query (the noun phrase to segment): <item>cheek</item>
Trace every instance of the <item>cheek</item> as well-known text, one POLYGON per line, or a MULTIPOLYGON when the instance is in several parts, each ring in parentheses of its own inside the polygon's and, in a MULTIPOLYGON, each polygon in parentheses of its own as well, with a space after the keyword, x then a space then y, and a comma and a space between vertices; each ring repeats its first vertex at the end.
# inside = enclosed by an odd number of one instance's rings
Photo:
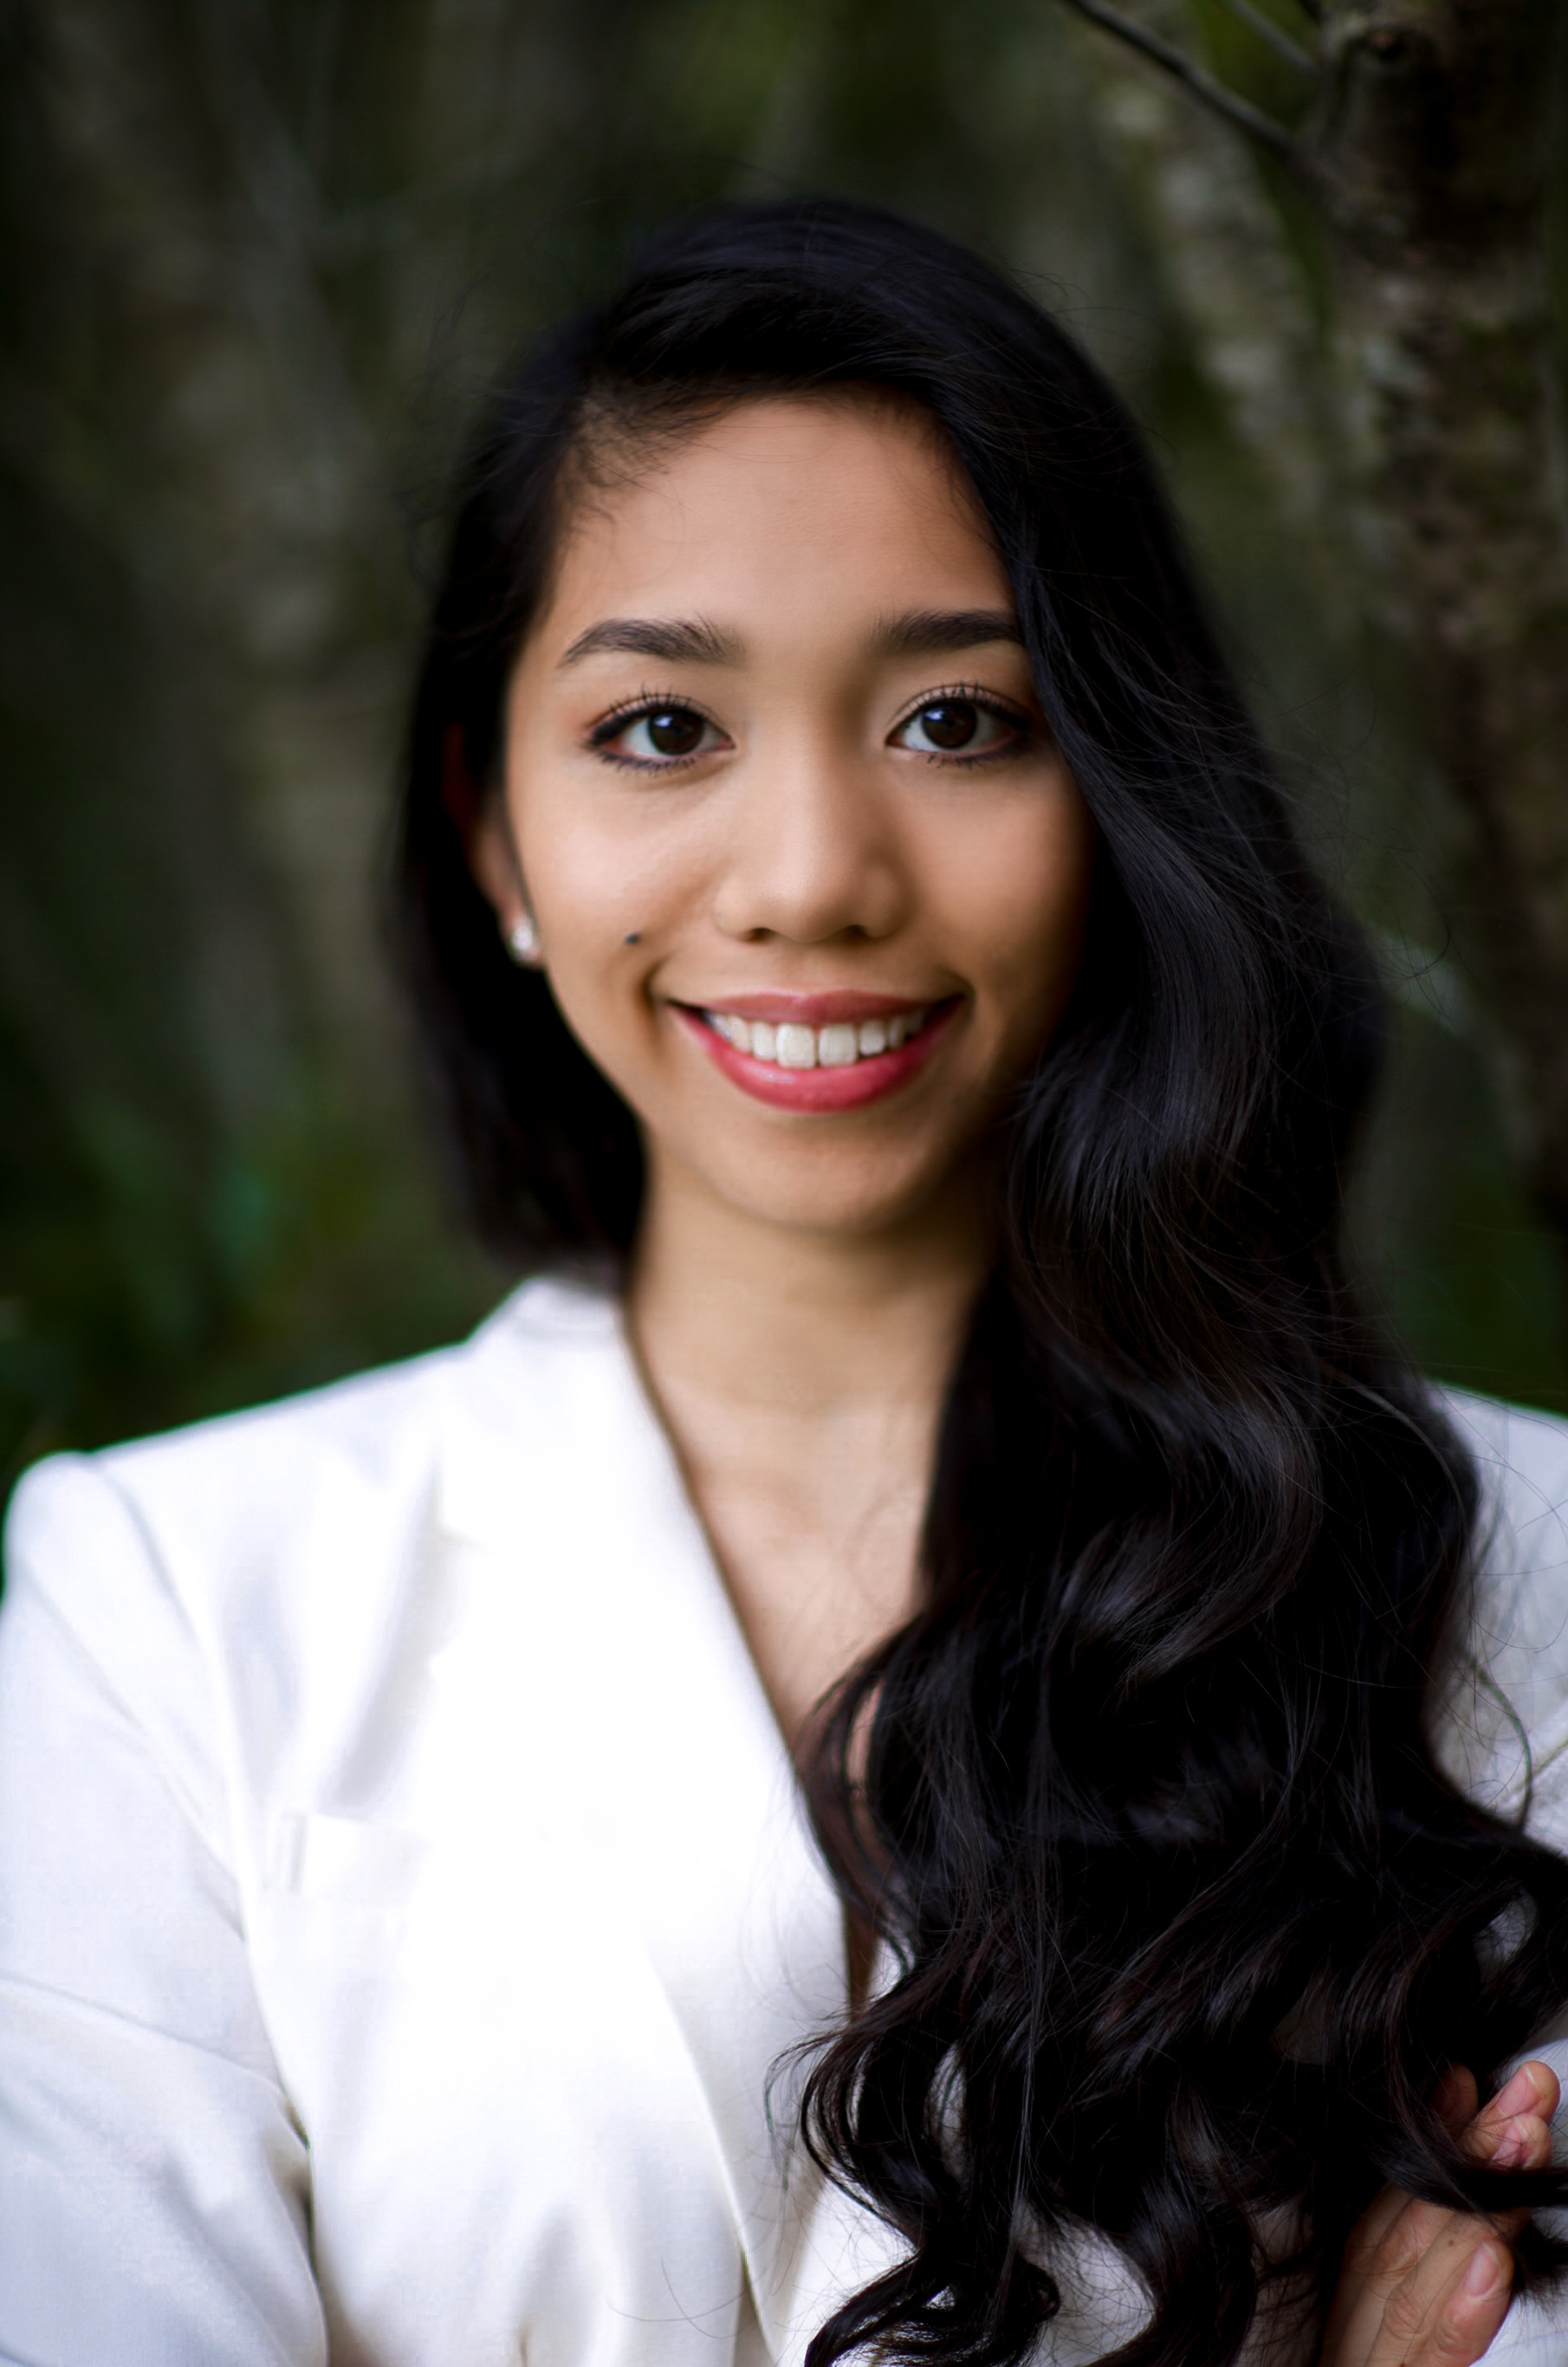
POLYGON ((633 799, 595 797, 594 786, 568 778, 558 788, 536 776, 515 810, 516 842, 552 990, 571 1031, 631 1104, 639 1110, 660 1053, 659 1034, 647 990, 649 976, 701 906, 706 875, 700 844, 633 799))
POLYGON ((637 874, 611 833, 581 831, 537 830, 521 842, 522 860, 536 913, 555 959, 589 956, 623 920, 626 928, 637 925, 625 917, 637 882, 637 874))
POLYGON ((689 902, 693 890, 690 855, 665 832, 657 832, 634 806, 607 810, 605 801, 591 794, 572 796, 570 782, 562 795, 545 784, 516 800, 515 824, 520 860, 552 964, 592 962, 635 930, 644 937, 689 902))
POLYGON ((1022 802, 993 828, 964 834, 939 870, 941 897, 955 930, 971 946, 970 975, 990 1007, 991 1022, 1009 1035, 1032 1031, 1057 1015, 1076 978, 1085 934, 1095 844, 1093 827, 1076 790, 1068 787, 1039 803, 1022 802))

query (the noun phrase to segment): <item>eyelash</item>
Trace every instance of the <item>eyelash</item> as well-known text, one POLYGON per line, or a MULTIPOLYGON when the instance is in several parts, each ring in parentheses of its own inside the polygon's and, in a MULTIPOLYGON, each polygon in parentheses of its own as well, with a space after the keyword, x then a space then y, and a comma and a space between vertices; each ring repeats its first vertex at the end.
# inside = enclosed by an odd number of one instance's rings
POLYGON ((1031 735, 1031 719, 1022 710, 980 685, 971 682, 944 685, 922 694, 891 729, 896 732, 902 730, 925 710, 946 702, 963 701, 1010 726, 1018 737, 1001 746, 966 753, 962 751, 940 753, 923 750, 908 750, 933 766, 972 768, 1002 761, 1020 753, 1031 735))
POLYGON ((607 744, 630 724, 654 712, 678 710, 696 715, 716 730, 721 729, 708 713, 687 697, 645 691, 610 711, 591 728, 587 745, 605 762, 637 773, 664 775, 705 760, 705 752, 659 759, 635 757, 615 750, 607 744))
MULTIPOLYGON (((722 730, 704 709, 685 696, 643 692, 604 715, 590 730, 587 745, 605 762, 636 772, 665 775, 704 761, 706 752, 659 759, 636 757, 614 750, 609 743, 629 725, 652 713, 674 709, 696 715, 715 730, 722 730)), ((889 737, 907 727, 925 709, 947 701, 964 701, 1010 725, 1020 737, 1005 745, 967 754, 961 751, 942 753, 920 750, 906 751, 936 766, 972 768, 1015 755, 1030 733, 1030 720, 1022 711, 976 683, 959 683, 927 691, 893 724, 889 737)))

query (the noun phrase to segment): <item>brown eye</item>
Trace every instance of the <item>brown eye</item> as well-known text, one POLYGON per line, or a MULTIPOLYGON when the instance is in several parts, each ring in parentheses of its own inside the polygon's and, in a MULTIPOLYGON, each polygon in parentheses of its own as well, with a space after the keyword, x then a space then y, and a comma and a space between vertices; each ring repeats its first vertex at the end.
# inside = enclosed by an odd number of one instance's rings
POLYGON ((699 745, 705 728, 705 719, 693 710, 672 708, 649 713, 645 719, 648 742, 660 755, 679 756, 691 753, 699 745))
POLYGON ((920 710, 917 720, 930 744, 946 751, 959 750, 969 745, 978 729, 979 714, 974 704, 965 700, 943 700, 920 710))
POLYGON ((682 760, 707 756, 729 745, 724 734, 699 711, 672 703, 651 703, 628 716, 608 720, 592 733, 591 744, 611 762, 626 763, 649 770, 666 769, 682 760))
POLYGON ((1025 734, 1022 727, 998 709, 979 699, 953 696, 934 697, 910 715, 894 732, 893 742, 931 757, 949 754, 971 757, 1004 753, 1008 747, 1021 745, 1025 734))

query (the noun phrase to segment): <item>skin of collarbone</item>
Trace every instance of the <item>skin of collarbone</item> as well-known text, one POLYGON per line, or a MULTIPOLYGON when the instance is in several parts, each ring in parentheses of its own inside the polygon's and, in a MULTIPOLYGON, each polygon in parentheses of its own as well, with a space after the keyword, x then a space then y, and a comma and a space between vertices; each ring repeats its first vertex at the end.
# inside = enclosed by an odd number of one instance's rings
POLYGON ((531 911, 554 994, 571 1029, 637 1116, 648 1152, 648 1195, 628 1293, 634 1335, 775 1709, 792 1737, 824 1688, 912 1608, 916 1547, 940 1404, 965 1315, 987 1260, 977 1145, 1062 1013, 1080 958, 1093 856, 1093 826, 1040 712, 1003 568, 966 480, 925 414, 893 400, 866 395, 750 401, 604 471, 570 509, 547 606, 525 639, 510 685, 503 788, 477 831, 473 865, 503 929, 531 911))

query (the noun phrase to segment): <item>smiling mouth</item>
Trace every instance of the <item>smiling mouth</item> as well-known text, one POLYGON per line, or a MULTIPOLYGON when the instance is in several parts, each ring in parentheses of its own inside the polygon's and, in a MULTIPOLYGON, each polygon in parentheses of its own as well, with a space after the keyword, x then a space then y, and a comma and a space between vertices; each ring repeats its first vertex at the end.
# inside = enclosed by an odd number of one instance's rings
POLYGON ((872 997, 859 998, 859 1013, 849 996, 794 997, 757 995, 750 1005, 817 1003, 818 1012, 850 1002, 850 1015, 826 1017, 817 1025, 799 1016, 751 1017, 731 1009, 671 1002, 671 1013, 686 1034, 701 1046, 723 1075, 748 1095, 778 1110, 821 1116, 861 1109, 903 1089, 935 1056, 965 999, 961 995, 900 1008, 888 999, 878 1012, 872 997))
POLYGON ((702 1009, 696 1014, 707 1028, 737 1050, 761 1062, 784 1070, 846 1069, 900 1048, 922 1033, 935 1014, 948 1006, 932 1004, 856 1022, 844 1021, 816 1027, 796 1023, 751 1020, 724 1010, 702 1009))

